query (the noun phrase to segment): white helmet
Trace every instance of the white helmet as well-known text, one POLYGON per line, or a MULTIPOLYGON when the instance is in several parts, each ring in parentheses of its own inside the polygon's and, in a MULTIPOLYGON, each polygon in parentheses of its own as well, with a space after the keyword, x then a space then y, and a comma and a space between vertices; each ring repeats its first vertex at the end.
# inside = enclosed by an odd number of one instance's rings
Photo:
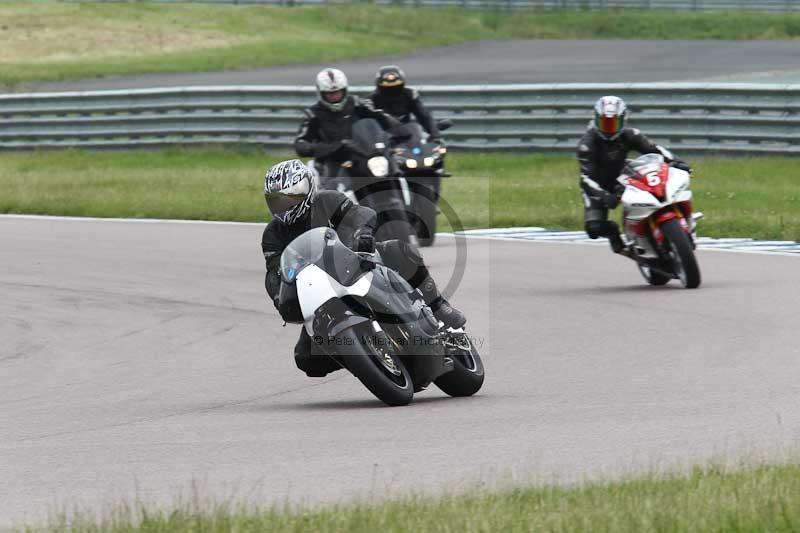
POLYGON ((594 107, 594 126, 601 135, 607 139, 612 140, 617 138, 621 133, 627 122, 627 107, 624 101, 620 98, 616 96, 602 96, 596 103, 594 107))
POLYGON ((316 86, 320 102, 331 110, 337 112, 342 110, 346 102, 347 96, 348 82, 346 76, 341 70, 330 68, 326 68, 319 72, 316 78, 316 86))

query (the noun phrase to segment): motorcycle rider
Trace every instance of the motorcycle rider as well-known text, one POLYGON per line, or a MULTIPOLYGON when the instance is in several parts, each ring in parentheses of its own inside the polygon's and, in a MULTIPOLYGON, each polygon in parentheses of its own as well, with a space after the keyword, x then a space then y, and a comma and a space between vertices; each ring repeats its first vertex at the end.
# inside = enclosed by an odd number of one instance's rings
POLYGON ((433 116, 424 106, 417 90, 406 86, 406 80, 404 72, 397 66, 393 65, 380 67, 376 74, 375 81, 376 88, 371 97, 373 106, 391 115, 404 123, 408 123, 413 115, 416 120, 429 135, 430 142, 438 143, 442 142, 439 130, 433 116))
POLYGON ((296 152, 300 157, 313 157, 322 177, 333 177, 338 174, 340 165, 350 159, 352 148, 351 131, 353 123, 362 118, 371 118, 377 120, 383 128, 390 131, 397 128, 400 124, 397 120, 383 112, 374 109, 370 103, 348 93, 348 81, 342 70, 327 68, 319 72, 316 78, 318 101, 304 111, 304 117, 294 144, 296 152))
MULTIPOLYGON (((354 204, 341 192, 316 189, 314 171, 297 158, 277 163, 268 169, 265 176, 264 193, 268 208, 273 217, 262 234, 262 249, 266 263, 265 289, 283 318, 287 319, 299 310, 280 308, 278 297, 281 283, 280 272, 280 260, 282 252, 296 237, 315 227, 330 227, 336 230, 343 243, 355 251, 373 253, 377 248, 385 265, 395 270, 415 288, 419 289, 425 302, 432 310, 436 318, 450 328, 459 329, 467 322, 464 314, 455 308, 441 295, 416 245, 396 240, 375 242, 374 233, 376 214, 372 209, 354 204)), ((338 369, 338 364, 326 357, 313 357, 311 340, 303 326, 294 350, 296 365, 310 376, 319 377, 338 369)))
POLYGON ((625 187, 616 180, 625 166, 628 152, 635 151, 641 154, 656 153, 663 155, 666 161, 674 167, 691 172, 689 165, 673 156, 671 152, 649 140, 639 129, 627 127, 628 110, 625 103, 621 98, 614 96, 604 96, 595 102, 593 119, 579 143, 577 153, 580 169, 580 185, 584 202, 585 214, 585 230, 589 238, 608 237, 613 252, 628 256, 630 252, 621 237, 618 223, 608 219, 608 210, 617 208, 625 187))

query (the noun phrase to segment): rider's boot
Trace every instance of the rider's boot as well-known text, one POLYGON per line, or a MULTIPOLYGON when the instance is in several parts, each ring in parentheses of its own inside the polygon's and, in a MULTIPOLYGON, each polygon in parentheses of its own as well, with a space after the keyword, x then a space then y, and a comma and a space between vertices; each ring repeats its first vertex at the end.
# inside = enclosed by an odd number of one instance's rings
POLYGON ((446 327, 457 329, 463 327, 466 322, 466 318, 464 314, 449 303, 440 293, 433 278, 428 274, 419 286, 420 291, 426 304, 430 307, 437 319, 444 323, 446 327))
POLYGON ((611 248, 614 253, 619 254, 626 257, 631 257, 631 251, 630 247, 625 244, 621 237, 619 233, 615 232, 608 237, 611 248))
POLYGON ((328 356, 312 353, 312 340, 303 327, 294 349, 294 356, 297 367, 304 372, 310 377, 323 377, 330 373, 340 369, 342 367, 328 356))

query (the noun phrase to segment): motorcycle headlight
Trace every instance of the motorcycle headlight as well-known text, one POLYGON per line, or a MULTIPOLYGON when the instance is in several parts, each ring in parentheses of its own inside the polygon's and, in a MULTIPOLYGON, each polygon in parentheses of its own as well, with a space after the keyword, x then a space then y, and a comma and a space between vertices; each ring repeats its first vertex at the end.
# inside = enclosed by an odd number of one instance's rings
POLYGON ((447 148, 443 146, 437 146, 435 147, 434 148, 434 152, 439 154, 441 155, 445 155, 447 152, 447 148))
POLYGON ((378 177, 384 177, 388 175, 389 167, 389 163, 387 159, 381 155, 377 157, 373 157, 368 160, 367 165, 373 176, 378 177))
POLYGON ((416 160, 414 159, 407 159, 405 163, 406 167, 410 169, 413 169, 417 168, 418 164, 416 160))
POLYGON ((432 157, 425 157, 423 161, 425 167, 430 167, 434 165, 434 158, 432 157))

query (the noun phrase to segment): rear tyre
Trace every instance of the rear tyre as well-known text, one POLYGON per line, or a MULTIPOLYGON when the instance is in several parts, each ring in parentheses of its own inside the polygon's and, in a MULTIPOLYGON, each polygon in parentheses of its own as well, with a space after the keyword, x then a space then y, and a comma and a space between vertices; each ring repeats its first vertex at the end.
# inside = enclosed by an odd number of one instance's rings
POLYGON ((667 242, 667 254, 674 271, 684 287, 690 289, 697 288, 701 282, 701 276, 698 264, 692 246, 691 240, 677 219, 673 219, 665 222, 661 228, 667 242))
POLYGON ((446 346, 446 355, 452 359, 454 364, 453 370, 437 378, 434 383, 444 392, 449 395, 455 397, 471 396, 478 392, 482 386, 485 376, 482 360, 476 348, 466 334, 449 334, 446 346))
MULTIPOLYGON (((372 343, 362 343, 357 334, 353 336, 357 345, 350 345, 352 349, 351 354, 342 357, 349 371, 361 381, 363 385, 379 399, 390 406, 401 406, 409 404, 412 400, 414 395, 412 379, 409 372, 400 359, 391 352, 389 343, 383 340, 372 343)), ((377 338, 378 334, 371 334, 371 338, 377 338)))

